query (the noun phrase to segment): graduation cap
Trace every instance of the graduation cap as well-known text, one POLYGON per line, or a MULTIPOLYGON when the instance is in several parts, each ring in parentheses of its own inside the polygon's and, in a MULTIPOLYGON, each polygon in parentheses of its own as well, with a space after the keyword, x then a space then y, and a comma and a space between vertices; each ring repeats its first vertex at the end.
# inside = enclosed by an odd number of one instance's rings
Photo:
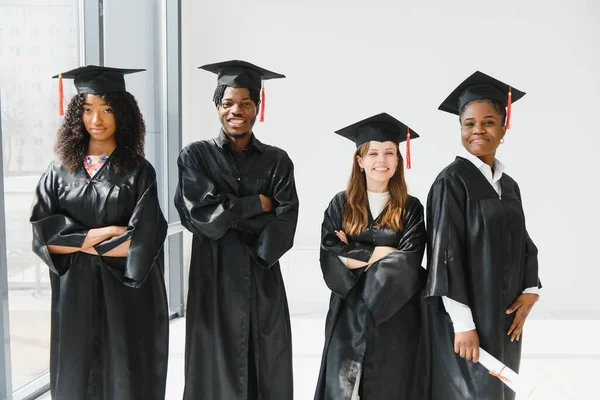
POLYGON ((510 120, 512 104, 524 96, 526 93, 516 89, 515 88, 479 71, 476 71, 459 85, 442 103, 437 109, 458 115, 460 110, 464 105, 473 100, 490 99, 498 101, 507 109, 506 118, 506 128, 510 129, 510 120))
POLYGON ((81 67, 52 76, 59 79, 59 115, 64 115, 63 104, 63 93, 62 78, 74 79, 74 84, 79 94, 98 94, 112 92, 122 92, 126 90, 124 75, 144 71, 146 69, 125 69, 100 66, 90 65, 81 67))
POLYGON ((218 75, 217 81, 218 85, 223 85, 236 88, 244 88, 261 90, 260 122, 264 122, 265 97, 264 80, 285 78, 285 75, 273 72, 257 66, 248 62, 237 60, 231 60, 229 61, 203 65, 197 68, 214 73, 218 75))
POLYGON ((357 148, 363 144, 372 141, 377 141, 381 142, 390 141, 398 143, 406 141, 406 165, 407 169, 411 169, 410 140, 418 138, 420 136, 403 123, 390 115, 386 113, 381 113, 355 123, 337 131, 335 133, 348 139, 355 142, 357 148))

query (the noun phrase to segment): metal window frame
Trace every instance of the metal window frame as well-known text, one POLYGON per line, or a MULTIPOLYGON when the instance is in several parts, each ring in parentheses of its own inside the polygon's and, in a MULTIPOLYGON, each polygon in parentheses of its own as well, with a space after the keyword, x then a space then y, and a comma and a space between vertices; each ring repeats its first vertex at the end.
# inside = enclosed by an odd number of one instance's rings
POLYGON ((181 0, 162 0, 163 31, 162 38, 164 38, 162 51, 163 73, 162 81, 163 87, 163 109, 166 115, 163 119, 163 158, 164 196, 163 203, 169 227, 165 244, 165 261, 169 266, 169 305, 171 318, 184 316, 185 305, 184 307, 183 281, 184 277, 183 254, 183 228, 179 220, 179 216, 173 201, 178 180, 177 159, 181 148, 182 140, 181 91, 182 86, 181 71, 181 0))
POLYGON ((90 64, 97 65, 104 65, 104 29, 103 4, 104 0, 79 0, 80 30, 80 65, 86 65, 90 64))
POLYGON ((3 340, 0 346, 0 399, 11 399, 12 395, 12 378, 11 363, 10 334, 7 274, 7 252, 6 241, 5 218, 3 161, 1 109, 1 92, 0 94, 0 293, 1 297, 0 314, 0 330, 3 340))

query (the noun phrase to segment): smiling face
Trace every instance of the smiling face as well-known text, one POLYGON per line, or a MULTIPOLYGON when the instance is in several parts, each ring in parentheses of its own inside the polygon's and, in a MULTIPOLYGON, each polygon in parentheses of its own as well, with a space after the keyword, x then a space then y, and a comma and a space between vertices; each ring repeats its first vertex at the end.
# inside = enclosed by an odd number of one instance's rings
POLYGON ((85 99, 82 114, 82 118, 85 128, 93 140, 99 142, 116 142, 116 120, 113 111, 104 98, 99 95, 88 94, 85 99))
POLYGON ((481 101, 474 101, 467 105, 461 115, 461 140, 463 145, 468 152, 478 157, 493 160, 497 149, 506 132, 506 127, 504 124, 503 117, 489 101, 483 100, 481 101))
POLYGON ((398 147, 397 143, 390 141, 382 142, 374 141, 370 141, 368 151, 361 156, 357 155, 357 163, 364 170, 367 182, 367 187, 377 186, 381 187, 382 184, 387 187, 388 182, 396 172, 399 162, 398 151, 398 147))
POLYGON ((221 103, 217 105, 217 109, 224 132, 228 135, 234 137, 241 137, 251 132, 256 120, 258 108, 254 101, 250 98, 250 94, 248 88, 240 88, 226 87, 221 103))

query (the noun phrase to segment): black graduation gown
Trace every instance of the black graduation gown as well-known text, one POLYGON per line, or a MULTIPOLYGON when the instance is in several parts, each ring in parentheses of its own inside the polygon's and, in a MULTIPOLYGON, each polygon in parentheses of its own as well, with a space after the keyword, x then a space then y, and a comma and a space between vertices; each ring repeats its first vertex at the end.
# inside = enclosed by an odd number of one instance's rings
POLYGON ((409 196, 402 214, 403 230, 398 232, 377 228, 381 214, 375 221, 369 212, 369 227, 357 235, 348 235, 349 245, 345 244, 338 239, 334 231, 341 229, 346 194, 342 191, 330 202, 323 219, 320 261, 325 282, 332 292, 325 330, 325 342, 315 400, 350 400, 359 370, 362 366, 361 400, 417 400, 410 392, 414 375, 414 364, 417 354, 420 326, 420 292, 425 282, 425 271, 421 266, 426 240, 423 207, 417 198, 409 196), (338 257, 342 256, 368 262, 375 246, 390 246, 399 249, 374 264, 368 269, 349 270, 338 257))
POLYGON ((119 152, 117 148, 92 179, 82 167, 72 174, 57 162, 53 162, 40 179, 32 206, 33 250, 49 267, 52 292, 51 329, 50 386, 52 397, 59 400, 83 399, 90 400, 141 399, 164 399, 165 392, 168 350, 168 310, 163 274, 163 257, 162 246, 166 235, 167 225, 158 204, 155 171, 148 161, 140 167, 126 173, 114 173, 113 158, 119 152), (81 252, 65 255, 50 254, 46 245, 55 245, 81 247, 89 229, 111 225, 128 226, 127 233, 94 246, 100 256, 86 254, 81 252), (128 257, 107 257, 102 255, 127 240, 131 239, 128 257))
POLYGON ((182 150, 178 159, 179 179, 175 201, 183 225, 193 233, 187 305, 184 400, 208 399, 232 399, 291 400, 293 396, 292 351, 290 321, 285 290, 278 259, 292 247, 298 216, 298 202, 293 173, 293 164, 285 152, 279 148, 263 144, 253 136, 246 163, 238 170, 232 150, 222 130, 218 138, 192 143, 182 150), (264 194, 273 200, 274 212, 262 213, 258 194, 264 194), (258 386, 258 395, 247 394, 249 382, 258 386), (253 362, 252 371, 249 375, 249 359, 253 362))
POLYGON ((446 296, 470 307, 480 340, 480 346, 516 372, 520 369, 521 341, 510 342, 507 332, 515 315, 505 315, 506 310, 527 287, 541 286, 538 277, 537 249, 527 233, 519 188, 515 181, 505 173, 500 180, 501 198, 479 170, 468 160, 459 157, 440 173, 429 192, 427 204, 428 238, 428 282, 426 288, 426 297, 432 306, 427 308, 426 317, 431 340, 429 347, 431 367, 427 382, 432 400, 511 400, 515 398, 514 392, 493 376, 481 365, 464 360, 454 353, 454 335, 452 322, 442 305, 441 296, 446 296))

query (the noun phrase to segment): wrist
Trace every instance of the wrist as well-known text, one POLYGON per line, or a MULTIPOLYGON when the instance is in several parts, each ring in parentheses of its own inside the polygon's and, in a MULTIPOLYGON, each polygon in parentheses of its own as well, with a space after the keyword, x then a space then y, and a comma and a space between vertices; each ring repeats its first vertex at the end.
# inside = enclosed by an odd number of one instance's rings
POLYGON ((260 194, 259 193, 259 198, 261 206, 261 210, 262 212, 266 212, 267 210, 266 197, 264 195, 260 194))
POLYGON ((104 239, 108 239, 113 237, 116 236, 121 235, 117 226, 109 226, 109 228, 108 226, 104 235, 104 239))

